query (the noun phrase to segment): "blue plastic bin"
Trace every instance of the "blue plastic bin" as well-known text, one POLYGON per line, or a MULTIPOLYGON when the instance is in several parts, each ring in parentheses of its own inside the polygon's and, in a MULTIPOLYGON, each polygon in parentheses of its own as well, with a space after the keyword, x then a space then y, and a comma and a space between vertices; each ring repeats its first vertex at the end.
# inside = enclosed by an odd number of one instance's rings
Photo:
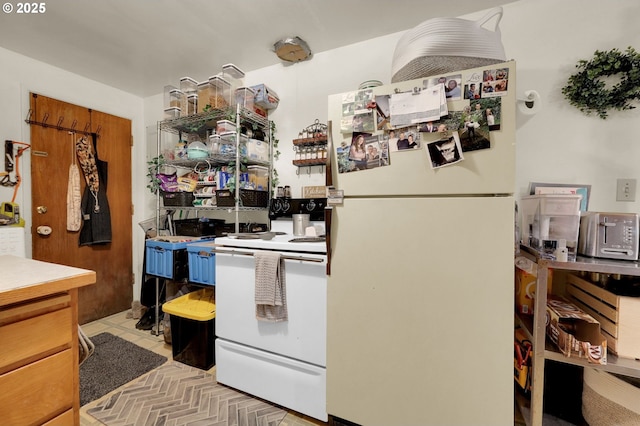
POLYGON ((191 243, 199 241, 199 238, 183 237, 181 241, 179 237, 158 237, 147 239, 145 243, 146 257, 146 274, 167 278, 174 280, 180 280, 188 277, 188 263, 187 246, 191 243))
POLYGON ((207 285, 215 285, 215 255, 213 252, 215 248, 215 243, 211 242, 203 242, 201 243, 192 243, 187 246, 189 269, 189 281, 192 282, 207 285))

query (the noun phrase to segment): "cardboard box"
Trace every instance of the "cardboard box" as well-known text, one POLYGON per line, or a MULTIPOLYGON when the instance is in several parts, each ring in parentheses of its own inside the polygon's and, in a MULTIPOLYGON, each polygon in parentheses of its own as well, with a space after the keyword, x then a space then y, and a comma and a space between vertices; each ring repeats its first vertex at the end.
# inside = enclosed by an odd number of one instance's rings
POLYGON ((270 88, 263 84, 259 84, 251 87, 255 92, 254 104, 267 110, 276 109, 279 103, 279 98, 277 94, 270 88))
MULTIPOLYGON (((532 315, 533 313, 535 296, 537 285, 537 264, 526 257, 519 256, 515 258, 514 262, 515 266, 515 299, 516 311, 521 314, 532 315)), ((552 293, 553 272, 549 268, 547 279, 547 296, 552 293)))
POLYGON ((551 340, 565 356, 583 358, 587 359, 589 363, 605 365, 607 361, 607 340, 600 330, 599 322, 570 302, 557 298, 548 298, 547 303, 547 333, 551 340))
POLYGON ((532 345, 525 332, 520 328, 515 329, 514 349, 514 381, 525 391, 531 391, 531 367, 532 345))

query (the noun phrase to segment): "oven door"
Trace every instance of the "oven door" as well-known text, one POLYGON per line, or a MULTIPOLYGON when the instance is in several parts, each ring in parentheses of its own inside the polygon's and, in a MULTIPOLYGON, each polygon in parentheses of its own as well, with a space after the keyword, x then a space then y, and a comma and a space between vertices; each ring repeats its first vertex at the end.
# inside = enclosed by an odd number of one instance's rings
MULTIPOLYGON (((320 259, 320 263, 306 260, 285 260, 286 282, 286 295, 288 314, 288 321, 276 322, 268 322, 256 320, 255 293, 255 260, 253 256, 217 253, 216 261, 216 336, 220 338, 320 366, 326 367, 326 256, 317 254, 281 253, 288 256, 298 256, 308 259, 320 259)), ((225 247, 225 251, 230 250, 248 252, 253 250, 239 249, 229 249, 225 247)))

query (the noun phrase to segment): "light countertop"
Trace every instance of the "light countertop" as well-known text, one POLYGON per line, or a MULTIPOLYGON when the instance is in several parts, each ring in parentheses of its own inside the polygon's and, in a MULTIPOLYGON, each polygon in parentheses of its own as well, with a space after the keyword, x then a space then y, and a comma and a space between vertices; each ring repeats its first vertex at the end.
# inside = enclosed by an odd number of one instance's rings
POLYGON ((39 297, 95 283, 96 275, 94 271, 19 257, 11 255, 0 255, 0 306, 21 301, 28 298, 39 297))

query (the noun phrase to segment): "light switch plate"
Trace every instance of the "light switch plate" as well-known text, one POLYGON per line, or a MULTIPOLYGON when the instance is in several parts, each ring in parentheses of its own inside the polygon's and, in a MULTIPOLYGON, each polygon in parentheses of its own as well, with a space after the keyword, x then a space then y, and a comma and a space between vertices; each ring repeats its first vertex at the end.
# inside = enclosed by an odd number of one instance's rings
POLYGON ((634 202, 636 195, 636 179, 617 179, 616 201, 625 201, 634 202))

